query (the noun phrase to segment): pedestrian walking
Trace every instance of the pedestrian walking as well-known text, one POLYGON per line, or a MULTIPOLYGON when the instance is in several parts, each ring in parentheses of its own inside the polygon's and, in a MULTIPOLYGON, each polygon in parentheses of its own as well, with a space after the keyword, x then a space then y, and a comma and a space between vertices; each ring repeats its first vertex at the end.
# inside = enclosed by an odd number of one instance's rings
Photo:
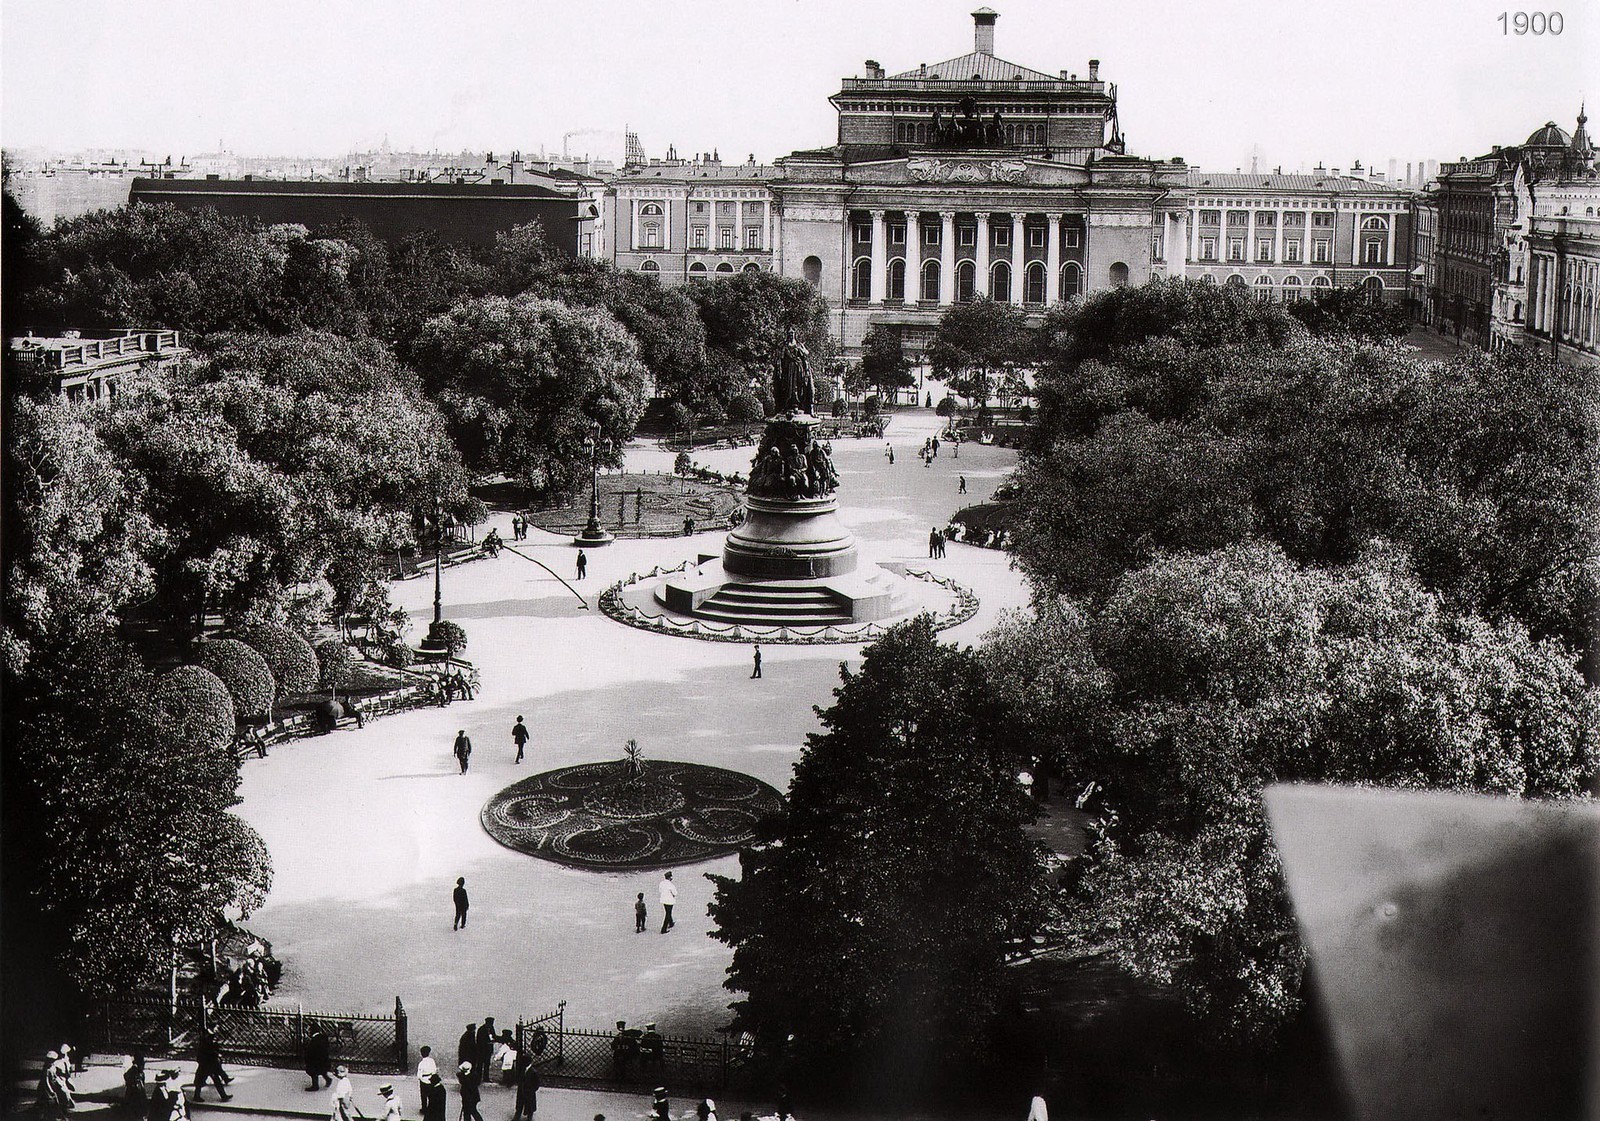
POLYGON ((472 1061, 480 1085, 493 1077, 492 1073, 494 1069, 493 1060, 496 1038, 496 1034, 493 1017, 486 1017, 483 1023, 478 1029, 476 1037, 476 1057, 472 1061))
POLYGON ((453 750, 455 756, 458 760, 461 774, 467 774, 472 748, 470 739, 462 728, 455 739, 453 750))
POLYGON ((466 1028, 458 1043, 458 1063, 470 1063, 476 1052, 476 1023, 469 1023, 466 1028))
POLYGON ((664 872, 664 877, 659 886, 658 898, 664 912, 664 918, 660 933, 665 934, 675 926, 673 911, 677 898, 677 890, 672 878, 671 870, 664 872))
POLYGON ((226 1083, 231 1082, 233 1078, 225 1072, 222 1066, 219 1048, 214 1035, 209 1030, 201 1029, 195 1048, 196 1068, 192 1090, 195 1102, 200 1102, 202 1088, 208 1078, 213 1083, 222 1101, 231 1100, 231 1095, 225 1090, 226 1083))
POLYGON ((420 1057, 416 1072, 419 1092, 419 1113, 423 1118, 427 1118, 432 1082, 438 1075, 438 1063, 432 1056, 431 1046, 423 1045, 419 1050, 420 1057))
POLYGON ((931 440, 931 444, 932 454, 935 459, 938 456, 940 443, 936 435, 931 440))
POLYGON ((588 564, 586 553, 580 548, 576 560, 576 578, 581 580, 585 578, 588 564))
POLYGON ((959 479, 958 494, 967 494, 968 492, 967 481, 964 475, 959 475, 959 479))
POLYGON ((893 465, 895 461, 894 449, 890 446, 888 450, 888 461, 890 465, 893 465))
POLYGON ((169 1121, 172 1115, 172 1106, 169 1087, 169 1079, 176 1075, 177 1071, 163 1070, 157 1074, 151 1089, 144 1116, 146 1121, 169 1121))
POLYGON ((636 926, 636 933, 642 933, 646 931, 647 911, 643 892, 638 892, 634 907, 636 926))
POLYGON ((356 1117, 366 1117, 356 1102, 353 1086, 348 1076, 348 1068, 341 1064, 335 1069, 336 1079, 332 1087, 330 1121, 352 1121, 356 1117))
MULTIPOLYGON (((469 900, 464 877, 459 877, 453 890, 452 894, 454 906, 454 919, 453 930, 463 929, 467 923, 467 917, 469 906, 469 900)), ((473 1030, 473 1025, 468 1024, 468 1035, 463 1037, 463 1043, 470 1037, 473 1030)))
POLYGON ((956 437, 952 437, 951 441, 953 458, 959 458, 959 450, 961 441, 956 437))
POLYGON ((46 1064, 40 1076, 38 1102, 40 1111, 63 1119, 77 1107, 72 1095, 76 1089, 71 1080, 70 1060, 64 1060, 60 1051, 50 1050, 46 1056, 46 1064))
POLYGON ((309 1092, 319 1089, 319 1079, 323 1081, 324 1088, 331 1088, 333 1081, 331 1071, 330 1043, 327 1033, 319 1022, 313 1021, 306 1038, 305 1047, 305 1069, 310 1081, 309 1092))
POLYGON ((514 1121, 519 1118, 531 1121, 537 1112, 537 1095, 542 1083, 537 1065, 526 1055, 521 1058, 517 1081, 517 1097, 514 1116, 514 1121))
POLYGON ((389 1084, 384 1084, 379 1087, 383 1108, 383 1121, 402 1121, 402 1110, 393 1086, 389 1084))
POLYGON ((462 1121, 483 1121, 479 1108, 481 1097, 480 1080, 471 1061, 464 1061, 459 1065, 457 1074, 460 1109, 459 1116, 462 1121))
POLYGON ((124 1110, 133 1118, 143 1118, 148 1105, 148 1092, 146 1080, 146 1061, 143 1055, 137 1052, 130 1056, 129 1064, 123 1073, 124 1092, 123 1099, 124 1110))
POLYGON ((511 731, 511 735, 516 746, 516 756, 514 762, 520 764, 524 758, 525 747, 529 737, 529 733, 524 721, 524 717, 519 714, 511 731))
POLYGON ((751 675, 751 679, 758 679, 762 677, 762 658, 759 643, 755 643, 753 647, 753 669, 751 675))
POLYGON ((651 1110, 657 1121, 671 1121, 670 1104, 665 1087, 658 1087, 654 1089, 651 1110))
POLYGON ((436 1071, 428 1079, 420 1110, 423 1121, 446 1121, 447 1107, 447 1089, 440 1074, 436 1071))
POLYGON ((928 541, 928 555, 930 559, 936 558, 939 554, 939 548, 940 536, 937 529, 931 529, 928 541))

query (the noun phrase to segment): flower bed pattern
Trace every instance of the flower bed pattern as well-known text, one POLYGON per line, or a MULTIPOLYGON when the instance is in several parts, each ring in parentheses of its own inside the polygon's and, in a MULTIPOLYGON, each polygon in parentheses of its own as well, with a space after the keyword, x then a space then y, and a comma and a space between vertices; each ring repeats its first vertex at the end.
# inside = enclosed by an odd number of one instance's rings
POLYGON ((606 870, 639 870, 700 862, 734 850, 751 840, 760 821, 780 811, 783 798, 773 787, 749 776, 712 766, 644 759, 640 776, 633 780, 627 763, 590 763, 537 774, 506 787, 487 803, 480 816, 485 830, 502 845, 527 854, 570 866, 606 870))

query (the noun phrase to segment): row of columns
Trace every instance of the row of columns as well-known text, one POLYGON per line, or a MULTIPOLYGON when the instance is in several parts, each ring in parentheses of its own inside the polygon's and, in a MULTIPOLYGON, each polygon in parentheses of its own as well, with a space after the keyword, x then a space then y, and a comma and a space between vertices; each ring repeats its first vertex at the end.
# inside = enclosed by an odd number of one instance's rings
MULTIPOLYGON (((887 294, 888 253, 886 210, 870 210, 872 222, 871 275, 871 304, 883 304, 887 294)), ((956 236, 954 211, 941 211, 939 305, 954 304, 956 291, 956 236)), ((1009 302, 1019 307, 1023 304, 1025 268, 1025 223, 1027 212, 1009 212, 1011 223, 1011 278, 1009 302)), ((975 294, 985 297, 990 296, 990 212, 976 212, 975 294)), ((1063 212, 1047 212, 1047 270, 1046 303, 1054 302, 1061 265, 1060 235, 1063 212)), ((906 285, 919 284, 922 263, 921 242, 922 238, 921 211, 904 211, 906 224, 906 285)))

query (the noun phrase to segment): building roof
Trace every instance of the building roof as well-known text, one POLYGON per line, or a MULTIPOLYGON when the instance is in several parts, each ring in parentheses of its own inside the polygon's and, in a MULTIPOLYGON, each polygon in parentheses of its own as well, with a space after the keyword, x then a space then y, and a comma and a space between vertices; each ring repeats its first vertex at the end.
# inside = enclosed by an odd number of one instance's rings
POLYGON ((1557 147, 1566 148, 1571 146, 1571 137, 1553 122, 1549 121, 1531 134, 1525 143, 1524 147, 1557 147))
POLYGON ((920 68, 893 75, 891 79, 934 79, 956 81, 980 80, 985 81, 1060 81, 1059 76, 1033 70, 998 58, 992 55, 975 51, 940 63, 927 65, 925 72, 920 68))
POLYGON ((1399 184, 1351 176, 1328 173, 1282 174, 1217 173, 1191 167, 1187 183, 1191 190, 1208 190, 1216 192, 1261 190, 1285 192, 1314 191, 1336 191, 1344 193, 1394 194, 1406 192, 1399 184))

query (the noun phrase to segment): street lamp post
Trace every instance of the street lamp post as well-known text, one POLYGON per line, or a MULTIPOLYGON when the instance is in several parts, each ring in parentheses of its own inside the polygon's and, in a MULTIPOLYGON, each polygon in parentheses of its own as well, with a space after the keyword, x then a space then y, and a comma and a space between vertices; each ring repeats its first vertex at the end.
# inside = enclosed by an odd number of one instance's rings
POLYGON ((581 547, 600 547, 608 544, 615 539, 613 535, 601 527, 598 518, 598 470, 599 426, 597 422, 593 427, 592 434, 586 441, 586 447, 591 457, 591 497, 588 521, 582 532, 574 538, 575 543, 581 547))
POLYGON ((427 635, 420 644, 422 648, 431 651, 443 651, 448 647, 439 634, 443 622, 442 607, 442 549, 444 534, 442 502, 436 495, 434 523, 435 549, 435 584, 433 605, 434 609, 433 619, 427 635))

